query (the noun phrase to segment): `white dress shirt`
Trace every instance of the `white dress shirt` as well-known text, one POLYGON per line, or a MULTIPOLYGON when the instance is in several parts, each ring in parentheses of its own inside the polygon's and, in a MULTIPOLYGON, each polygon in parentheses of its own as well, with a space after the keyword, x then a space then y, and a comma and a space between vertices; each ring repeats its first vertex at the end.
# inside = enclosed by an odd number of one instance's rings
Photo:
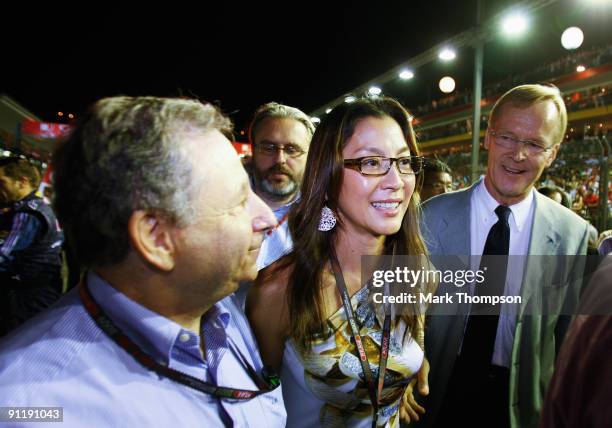
MULTIPOLYGON (((491 196, 482 179, 472 194, 471 201, 470 238, 472 255, 482 255, 487 237, 491 228, 498 220, 495 210, 500 204, 491 196)), ((535 205, 535 190, 532 189, 528 196, 518 203, 510 206, 511 214, 509 218, 510 233, 509 256, 526 256, 528 252, 535 205)), ((492 364, 510 368, 512 350, 516 325, 517 305, 503 305, 498 324, 492 359, 492 364)), ((526 257, 509 257, 504 294, 508 296, 520 295, 526 257)), ((472 269, 478 269, 481 257, 473 257, 475 265, 472 269)))

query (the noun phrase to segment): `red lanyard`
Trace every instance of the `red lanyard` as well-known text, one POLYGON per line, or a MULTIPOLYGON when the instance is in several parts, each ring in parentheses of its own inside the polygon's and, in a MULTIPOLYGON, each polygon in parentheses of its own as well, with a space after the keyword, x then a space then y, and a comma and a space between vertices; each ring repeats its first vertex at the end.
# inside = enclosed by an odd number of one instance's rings
POLYGON ((339 263, 334 250, 332 246, 330 253, 330 259, 338 290, 341 296, 346 316, 350 325, 352 335, 358 350, 360 362, 370 398, 373 408, 373 414, 372 427, 375 428, 377 425, 379 402, 382 393, 390 343, 390 315, 387 307, 385 307, 385 318, 384 318, 382 339, 380 351, 378 380, 377 389, 374 383, 374 379, 366 353, 361 338, 350 299, 339 263))
POLYGON ((274 231, 275 230, 279 228, 287 219, 289 214, 289 210, 280 218, 282 219, 278 220, 277 225, 273 228, 269 229, 266 233, 267 235, 271 235, 274 231))
POLYGON ((264 371, 265 380, 260 377, 230 340, 228 341, 253 381, 260 389, 256 391, 239 389, 219 386, 205 382, 197 378, 165 366, 158 363, 147 354, 115 325, 93 298, 85 282, 79 284, 79 294, 86 310, 99 327, 116 343, 142 365, 162 376, 204 393, 219 398, 241 400, 249 400, 257 396, 271 391, 277 388, 280 384, 278 377, 274 375, 266 376, 264 371))

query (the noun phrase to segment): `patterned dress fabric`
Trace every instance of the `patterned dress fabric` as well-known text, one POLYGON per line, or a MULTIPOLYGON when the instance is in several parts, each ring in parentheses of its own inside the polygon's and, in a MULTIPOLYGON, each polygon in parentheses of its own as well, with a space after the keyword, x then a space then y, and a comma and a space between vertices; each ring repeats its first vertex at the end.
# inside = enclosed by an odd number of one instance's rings
MULTIPOLYGON (((352 338, 350 327, 343 306, 326 321, 326 332, 312 339, 310 350, 305 350, 292 340, 288 341, 287 345, 293 352, 285 352, 284 364, 293 366, 282 369, 292 371, 293 377, 284 376, 283 387, 292 398, 291 403, 287 403, 289 420, 287 426, 308 426, 305 421, 291 418, 291 407, 312 406, 312 412, 305 412, 303 407, 299 413, 310 414, 318 407, 318 425, 325 427, 371 427, 373 409, 365 382, 357 348, 352 338), (290 390, 298 389, 296 382, 312 395, 314 400, 306 397, 297 404, 297 395, 290 390), (293 419, 297 425, 289 425, 293 419)), ((423 351, 408 331, 404 338, 405 323, 400 320, 398 322, 392 321, 389 355, 379 411, 378 427, 400 427, 399 408, 402 396, 407 384, 420 367, 423 359, 423 351)), ((384 316, 381 308, 377 310, 374 304, 368 300, 369 288, 365 287, 353 295, 351 301, 374 378, 378 380, 380 349, 384 316)))

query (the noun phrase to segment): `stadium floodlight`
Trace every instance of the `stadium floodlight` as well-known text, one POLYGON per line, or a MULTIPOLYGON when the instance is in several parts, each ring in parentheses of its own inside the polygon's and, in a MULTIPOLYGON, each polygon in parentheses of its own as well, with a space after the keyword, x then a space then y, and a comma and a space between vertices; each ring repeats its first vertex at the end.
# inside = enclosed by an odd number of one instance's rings
POLYGON ((411 70, 405 69, 399 73, 399 78, 403 80, 408 80, 413 78, 414 77, 414 73, 411 70))
POLYGON ((456 52, 452 49, 448 47, 441 50, 438 56, 442 61, 450 61, 456 58, 456 52))
POLYGON ((314 123, 320 123, 321 121, 322 120, 318 117, 315 116, 311 117, 311 121, 314 123))
POLYGON ((455 81, 452 77, 448 76, 444 76, 439 82, 439 86, 440 90, 444 93, 451 93, 455 88, 455 81))
POLYGON ((504 17, 501 24, 504 34, 510 37, 516 37, 524 34, 527 28, 528 24, 527 16, 521 12, 515 11, 504 17))
POLYGON ((582 44, 584 40, 584 35, 582 31, 579 27, 568 27, 562 34, 561 39, 561 43, 564 48, 568 50, 578 49, 582 44))
POLYGON ((356 99, 357 98, 351 95, 349 96, 348 96, 344 98, 344 102, 349 103, 351 103, 355 101, 356 99))
POLYGON ((372 96, 377 96, 381 94, 382 92, 381 88, 376 86, 371 86, 368 90, 368 94, 372 96))
POLYGON ((327 108, 325 111, 326 114, 329 114, 332 110, 332 108, 327 108))
POLYGON ((586 67, 583 65, 578 65, 576 69, 577 72, 582 72, 586 70, 586 67))

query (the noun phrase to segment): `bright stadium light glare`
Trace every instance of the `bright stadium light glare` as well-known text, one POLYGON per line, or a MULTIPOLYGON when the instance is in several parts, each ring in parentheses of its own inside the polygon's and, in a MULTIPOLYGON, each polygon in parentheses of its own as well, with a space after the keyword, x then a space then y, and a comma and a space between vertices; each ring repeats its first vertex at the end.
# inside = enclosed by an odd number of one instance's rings
POLYGON ((582 72, 586 70, 586 67, 583 65, 578 65, 576 69, 577 72, 582 72))
POLYGON ((311 116, 311 121, 314 123, 320 123, 321 121, 321 119, 317 117, 313 116, 312 118, 311 116))
POLYGON ((408 80, 413 78, 414 77, 414 73, 411 70, 405 69, 399 73, 399 78, 403 80, 408 80))
POLYGON ((333 110, 331 108, 327 108, 325 111, 326 114, 328 114, 333 110))
POLYGON ((439 81, 439 86, 440 90, 444 93, 451 93, 455 88, 455 81, 452 77, 446 76, 439 81))
POLYGON ((527 18, 525 14, 520 12, 514 12, 506 16, 502 21, 502 27, 503 31, 507 36, 512 37, 516 37, 524 34, 527 28, 528 23, 527 18))
POLYGON ((442 61, 450 61, 456 58, 456 53, 453 49, 449 48, 445 48, 441 50, 438 56, 442 61))
POLYGON ((368 94, 373 96, 377 96, 381 94, 382 92, 381 88, 376 86, 371 86, 368 90, 368 94))
POLYGON ((351 103, 355 101, 356 99, 356 97, 355 97, 351 95, 352 96, 349 96, 345 97, 344 101, 347 103, 351 103))
POLYGON ((561 43, 564 48, 568 50, 578 49, 582 44, 584 40, 584 35, 582 31, 579 27, 568 27, 562 34, 561 39, 561 43))

